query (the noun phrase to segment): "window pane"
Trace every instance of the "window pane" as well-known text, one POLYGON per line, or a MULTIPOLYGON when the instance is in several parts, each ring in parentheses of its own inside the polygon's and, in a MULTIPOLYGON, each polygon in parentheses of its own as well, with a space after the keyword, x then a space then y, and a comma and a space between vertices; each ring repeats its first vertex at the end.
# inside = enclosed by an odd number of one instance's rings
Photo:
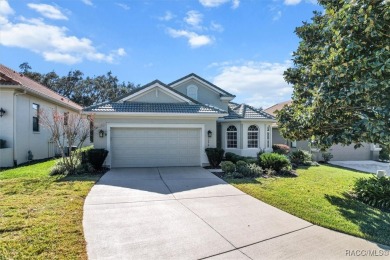
POLYGON ((237 148, 237 130, 235 126, 229 126, 227 130, 227 136, 226 134, 227 140, 227 148, 237 148))
POLYGON ((39 121, 38 117, 33 117, 33 131, 38 132, 39 130, 39 121))

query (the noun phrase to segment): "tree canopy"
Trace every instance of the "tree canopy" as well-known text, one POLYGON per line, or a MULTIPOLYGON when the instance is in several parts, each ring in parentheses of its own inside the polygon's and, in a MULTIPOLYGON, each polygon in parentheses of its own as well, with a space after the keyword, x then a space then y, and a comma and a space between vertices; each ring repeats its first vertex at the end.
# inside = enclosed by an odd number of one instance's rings
POLYGON ((52 90, 83 106, 88 106, 99 103, 112 100, 118 97, 126 94, 138 87, 132 83, 119 82, 118 78, 109 72, 104 75, 89 77, 84 77, 84 73, 79 70, 70 70, 66 76, 60 76, 55 72, 44 73, 32 72, 31 67, 26 61, 19 66, 21 70, 20 72, 32 79, 46 86, 52 90))
POLYGON ((311 22, 304 22, 302 26, 296 28, 295 32, 301 40, 297 49, 293 54, 294 66, 284 73, 285 80, 293 86, 292 104, 282 109, 277 116, 281 132, 284 137, 293 140, 301 140, 315 138, 324 149, 336 143, 348 145, 354 143, 360 146, 362 142, 367 142, 390 145, 390 1, 382 0, 320 0, 319 2, 324 8, 325 12, 315 12, 311 22))

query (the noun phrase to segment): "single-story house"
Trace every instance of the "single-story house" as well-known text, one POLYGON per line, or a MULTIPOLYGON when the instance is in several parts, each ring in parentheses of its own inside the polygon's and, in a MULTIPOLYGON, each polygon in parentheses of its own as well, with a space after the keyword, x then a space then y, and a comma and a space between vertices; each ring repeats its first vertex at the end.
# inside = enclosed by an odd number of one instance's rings
POLYGON ((42 159, 55 156, 56 145, 51 139, 51 134, 39 124, 39 111, 42 109, 53 109, 62 112, 81 112, 82 107, 33 80, 5 66, 0 64, 0 137, 1 141, 0 154, 0 167, 11 167, 28 161, 30 152, 34 159, 42 159))
POLYGON ((275 121, 274 117, 259 109, 243 104, 233 103, 234 95, 224 90, 195 74, 190 74, 168 84, 156 80, 118 99, 89 107, 84 109, 84 113, 93 113, 95 117, 94 148, 106 148, 109 152, 105 165, 112 167, 142 167, 165 166, 201 166, 209 164, 204 148, 213 147, 219 147, 224 149, 225 151, 247 156, 255 156, 260 149, 272 149, 272 137, 271 126, 275 121))
MULTIPOLYGON (((334 157, 330 160, 337 161, 347 161, 370 160, 377 160, 381 149, 378 145, 373 144, 369 143, 363 143, 362 147, 355 149, 353 144, 351 145, 345 146, 338 144, 331 146, 328 150, 334 157)), ((272 128, 273 144, 284 144, 289 145, 292 150, 302 149, 303 150, 312 150, 314 154, 316 160, 323 160, 321 152, 314 148, 309 146, 309 140, 302 140, 298 141, 292 140, 287 140, 282 137, 279 131, 277 123, 273 123, 272 128)), ((271 115, 276 116, 277 112, 281 110, 285 106, 290 105, 292 101, 291 100, 283 102, 274 105, 264 110, 266 112, 271 115)))

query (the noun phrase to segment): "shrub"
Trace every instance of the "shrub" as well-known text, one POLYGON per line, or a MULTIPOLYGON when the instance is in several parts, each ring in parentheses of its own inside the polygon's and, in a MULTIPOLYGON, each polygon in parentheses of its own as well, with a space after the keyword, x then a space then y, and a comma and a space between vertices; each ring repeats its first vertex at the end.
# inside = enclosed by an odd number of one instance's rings
POLYGON ((58 175, 67 175, 68 173, 68 171, 66 167, 63 163, 62 160, 58 160, 60 161, 57 161, 55 165, 50 169, 50 174, 51 176, 58 175))
POLYGON ((290 147, 288 145, 282 144, 276 144, 272 145, 273 152, 276 153, 285 155, 289 153, 290 151, 290 147))
POLYGON ((253 164, 249 164, 248 167, 250 171, 251 175, 251 177, 258 177, 262 175, 263 171, 263 169, 255 163, 251 163, 253 164))
POLYGON ((225 155, 225 159, 228 161, 232 161, 233 156, 237 155, 231 152, 226 152, 225 155))
POLYGON ((389 151, 387 147, 382 146, 382 150, 379 153, 379 160, 386 161, 390 160, 389 159, 389 151))
POLYGON ((258 160, 257 159, 252 157, 247 157, 249 158, 245 158, 244 161, 248 164, 257 164, 258 160))
POLYGON ((236 171, 240 173, 245 177, 250 177, 250 169, 249 171, 248 165, 245 161, 241 160, 239 161, 237 161, 236 166, 236 171))
POLYGON ((108 152, 107 150, 103 149, 91 149, 87 151, 88 162, 97 170, 101 169, 105 159, 106 159, 108 152))
POLYGON ((260 149, 258 153, 257 151, 257 155, 256 158, 259 158, 261 154, 265 153, 265 150, 264 149, 260 149))
POLYGON ((219 148, 206 148, 205 151, 207 155, 208 159, 209 162, 212 167, 215 168, 219 166, 223 158, 224 152, 224 150, 219 148))
POLYGON ((378 177, 374 175, 374 177, 368 178, 363 178, 357 179, 353 187, 353 191, 356 196, 358 200, 371 206, 383 209, 390 209, 390 177, 378 177))
POLYGON ((322 153, 322 156, 325 163, 329 162, 333 157, 333 155, 329 152, 326 152, 322 153))
POLYGON ((229 161, 225 161, 221 163, 221 168, 224 172, 228 173, 232 173, 235 172, 235 166, 233 162, 229 161))
POLYGON ((310 152, 302 150, 298 150, 292 152, 289 157, 292 164, 293 163, 299 165, 301 165, 309 163, 313 160, 312 159, 310 152))
POLYGON ((278 172, 283 169, 286 168, 291 167, 291 164, 287 157, 283 155, 275 153, 265 153, 260 156, 259 161, 260 166, 264 169, 270 169, 278 172))

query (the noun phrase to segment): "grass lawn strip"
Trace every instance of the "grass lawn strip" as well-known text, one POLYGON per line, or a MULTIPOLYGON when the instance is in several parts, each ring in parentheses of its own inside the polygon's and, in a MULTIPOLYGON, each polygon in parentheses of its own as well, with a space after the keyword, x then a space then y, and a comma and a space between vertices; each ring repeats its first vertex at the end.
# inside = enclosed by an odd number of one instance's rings
POLYGON ((91 188, 101 175, 80 175, 72 177, 49 176, 49 171, 56 161, 52 160, 32 165, 13 169, 0 172, 0 259, 87 259, 85 244, 82 227, 83 205, 86 196, 91 188))
POLYGON ((390 213, 381 211, 351 198, 348 194, 352 189, 355 179, 363 177, 368 178, 371 174, 329 166, 321 166, 304 169, 298 169, 299 178, 266 178, 248 179, 227 179, 228 182, 244 192, 256 198, 296 216, 306 220, 314 224, 390 246, 390 213))

